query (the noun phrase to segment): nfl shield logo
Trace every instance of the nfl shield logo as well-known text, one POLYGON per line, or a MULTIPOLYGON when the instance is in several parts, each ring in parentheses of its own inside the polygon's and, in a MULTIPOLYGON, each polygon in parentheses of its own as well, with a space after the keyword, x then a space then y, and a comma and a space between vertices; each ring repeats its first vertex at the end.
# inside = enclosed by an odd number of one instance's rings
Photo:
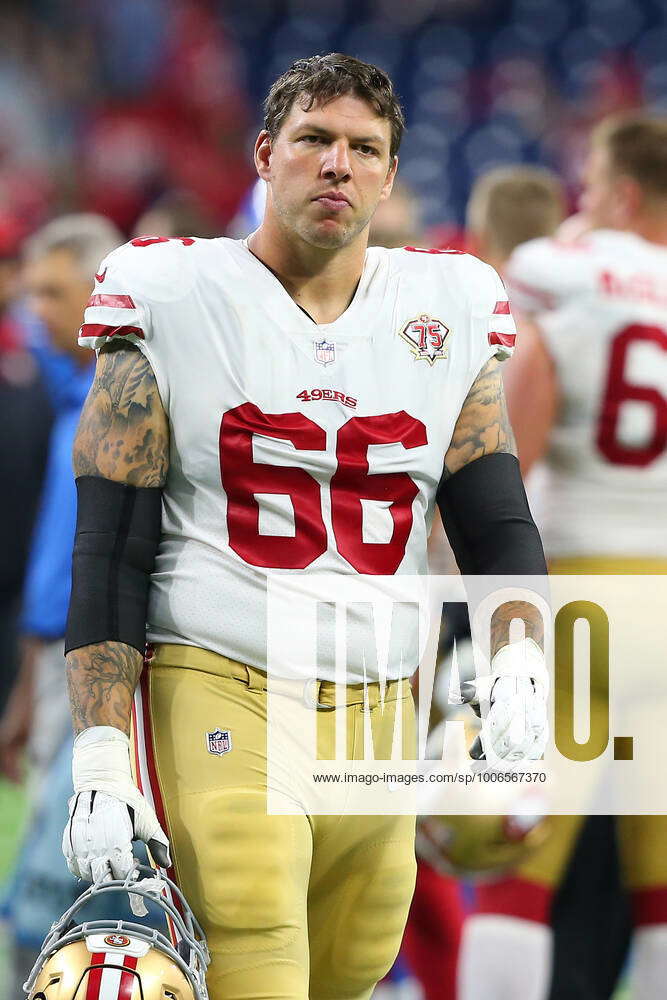
POLYGON ((206 733, 207 741, 207 750, 212 754, 221 756, 228 752, 232 749, 232 742, 230 730, 224 730, 216 729, 215 731, 206 733))
POLYGON ((315 360, 319 363, 326 366, 326 365, 335 361, 335 344, 324 340, 314 342, 315 360))

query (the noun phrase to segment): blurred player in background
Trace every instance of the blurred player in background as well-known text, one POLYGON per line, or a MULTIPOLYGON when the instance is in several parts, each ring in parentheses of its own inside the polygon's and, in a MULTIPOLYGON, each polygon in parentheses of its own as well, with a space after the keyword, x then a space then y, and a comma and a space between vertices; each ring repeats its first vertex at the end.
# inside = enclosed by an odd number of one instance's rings
POLYGON ((369 246, 381 246, 389 249, 410 246, 421 246, 423 228, 421 206, 418 197, 406 183, 398 179, 394 183, 391 197, 379 205, 371 222, 369 234, 369 246))
POLYGON ((76 521, 76 494, 71 471, 71 448, 81 409, 91 383, 94 367, 87 352, 75 340, 81 313, 88 298, 101 251, 109 252, 123 239, 119 231, 103 217, 85 214, 59 217, 30 238, 26 245, 24 281, 32 310, 47 330, 50 344, 36 351, 55 411, 55 421, 51 431, 46 476, 32 546, 25 587, 21 624, 26 650, 1 730, 0 759, 5 774, 16 782, 20 777, 20 759, 31 733, 32 743, 31 757, 38 773, 46 766, 70 729, 67 695, 63 682, 63 643, 70 587, 71 546, 76 521))
MULTIPOLYGON (((632 117, 604 121, 593 133, 582 205, 592 231, 573 242, 538 240, 522 246, 512 255, 506 271, 514 304, 534 321, 523 325, 524 344, 506 381, 524 469, 543 457, 546 469, 541 519, 552 573, 665 573, 667 569, 667 534, 664 529, 667 478, 667 119, 632 117)), ((548 995, 552 943, 548 923, 553 893, 566 868, 582 817, 554 817, 554 832, 543 847, 518 868, 511 879, 493 884, 481 896, 478 914, 466 926, 462 958, 461 1000, 503 1000, 508 996, 542 1000, 548 995)), ((618 824, 623 872, 631 894, 635 932, 632 977, 633 1000, 653 1000, 662 994, 667 976, 667 817, 619 817, 618 824)), ((591 677, 592 712, 602 705, 604 691, 591 677)))
POLYGON ((466 211, 466 231, 470 251, 492 266, 503 276, 509 258, 516 247, 530 240, 553 235, 564 219, 566 208, 563 186, 556 174, 546 168, 527 165, 500 166, 484 173, 476 180, 472 188, 466 211))
POLYGON ((212 213, 203 202, 190 191, 170 190, 160 196, 138 218, 134 227, 134 232, 138 237, 147 235, 165 237, 191 236, 211 238, 218 234, 218 228, 212 213))
POLYGON ((65 744, 71 745, 71 728, 64 668, 64 636, 71 581, 71 555, 76 519, 76 491, 70 462, 75 430, 95 370, 88 351, 77 345, 77 329, 93 284, 97 262, 123 240, 119 231, 102 216, 86 214, 59 217, 32 236, 25 246, 24 283, 32 310, 48 331, 49 343, 35 350, 55 413, 40 505, 30 551, 20 623, 23 635, 21 668, 0 726, 0 763, 5 776, 18 783, 28 762, 33 819, 2 909, 11 930, 16 997, 47 929, 76 896, 76 881, 52 861, 57 856, 65 810, 63 799, 54 793, 55 788, 71 788, 68 753, 65 744))
MULTIPOLYGON (((18 624, 24 575, 31 533, 41 487, 48 445, 51 411, 37 365, 28 348, 27 331, 18 310, 20 259, 22 231, 16 221, 0 214, 0 424, 2 431, 0 438, 0 569, 0 716, 4 709, 18 670, 19 657, 18 624)), ((4 738, 0 731, 0 744, 4 738)))

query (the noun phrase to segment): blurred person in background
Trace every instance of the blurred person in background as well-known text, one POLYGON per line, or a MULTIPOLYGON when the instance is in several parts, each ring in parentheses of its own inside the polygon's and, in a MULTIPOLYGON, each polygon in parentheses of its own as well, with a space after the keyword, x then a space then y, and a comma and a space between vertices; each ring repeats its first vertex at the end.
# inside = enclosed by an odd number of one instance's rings
POLYGON ((421 206, 419 198, 405 182, 398 180, 394 183, 391 197, 379 205, 371 223, 369 235, 369 245, 390 248, 397 248, 407 246, 420 246, 423 231, 421 206))
MULTIPOLYGON (((664 529, 667 479, 667 119, 640 117, 607 119, 593 131, 581 207, 592 230, 572 243, 548 238, 530 242, 515 250, 506 269, 512 301, 528 317, 522 324, 523 344, 506 379, 509 404, 524 472, 541 458, 545 467, 542 524, 551 573, 664 574, 667 570, 667 535, 664 529)), ((547 842, 506 879, 485 887, 478 897, 478 913, 466 923, 461 960, 461 1000, 503 1000, 508 996, 544 1000, 548 996, 552 961, 552 933, 548 925, 553 896, 568 862, 584 817, 552 817, 553 831, 547 842)), ((617 823, 622 870, 630 895, 634 928, 634 948, 631 975, 633 1000, 653 1000, 663 994, 667 975, 667 816, 619 816, 617 823)), ((591 677, 591 712, 605 712, 606 688, 604 678, 591 677)), ((590 1000, 591 992, 566 994, 590 1000)))
POLYGON ((174 190, 167 192, 154 201, 139 218, 133 230, 136 236, 183 237, 189 236, 211 238, 219 236, 219 227, 211 213, 196 195, 191 192, 174 190))
POLYGON ((26 344, 26 331, 16 307, 19 289, 21 229, 11 217, 0 215, 0 423, 2 427, 0 438, 0 608, 0 715, 4 709, 18 670, 19 656, 19 615, 24 576, 34 518, 40 493, 48 446, 51 411, 37 365, 26 344))
POLYGON ((553 235, 564 219, 566 209, 564 188, 557 175, 546 168, 528 165, 513 165, 494 168, 480 175, 472 188, 466 211, 467 238, 470 251, 492 266, 502 275, 512 251, 519 245, 535 238, 553 235))
POLYGON ((63 639, 70 588, 71 555, 76 519, 76 493, 71 463, 72 446, 80 412, 92 380, 94 365, 87 352, 78 346, 77 333, 95 278, 98 260, 122 241, 122 234, 105 218, 90 214, 58 217, 32 236, 24 247, 23 283, 33 312, 48 331, 48 343, 34 347, 56 416, 50 436, 44 483, 28 562, 20 621, 23 651, 20 670, 0 726, 0 767, 7 778, 20 782, 28 762, 32 819, 1 910, 9 926, 14 993, 17 997, 42 940, 52 923, 77 895, 76 881, 52 859, 59 854, 61 832, 66 813, 64 801, 53 789, 71 790, 70 762, 72 737, 66 687, 63 639))
POLYGON ((63 640, 69 595, 71 552, 76 514, 76 494, 71 467, 71 448, 81 408, 92 379, 94 367, 87 352, 78 346, 76 334, 94 281, 95 267, 103 250, 107 252, 123 241, 120 232, 103 217, 84 214, 59 217, 34 235, 26 242, 24 280, 33 312, 47 329, 49 343, 35 349, 56 417, 51 431, 45 479, 26 577, 21 619, 24 653, 19 673, 0 726, 0 765, 5 775, 16 782, 21 778, 21 758, 30 739, 31 755, 39 773, 44 768, 70 728, 63 669, 63 640))

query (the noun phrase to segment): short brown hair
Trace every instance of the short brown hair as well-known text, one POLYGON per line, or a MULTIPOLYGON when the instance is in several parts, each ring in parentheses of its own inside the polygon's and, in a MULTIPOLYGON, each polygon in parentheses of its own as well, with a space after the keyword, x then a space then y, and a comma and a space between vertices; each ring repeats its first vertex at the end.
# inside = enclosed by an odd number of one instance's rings
POLYGON ((520 244, 535 238, 552 235, 565 215, 565 198, 562 185, 556 174, 546 168, 534 166, 518 165, 495 168, 481 175, 474 184, 467 207, 467 224, 472 233, 485 233, 500 253, 507 256, 520 244))
POLYGON ((649 196, 667 198, 667 118, 635 115, 623 115, 606 117, 592 132, 592 145, 605 147, 608 151, 612 168, 616 173, 632 177, 649 196))
POLYGON ((323 106, 341 96, 351 94, 367 102, 379 116, 389 121, 391 129, 390 156, 394 156, 398 151, 405 126, 404 115, 389 76, 380 68, 347 55, 338 53, 328 53, 298 60, 274 82, 264 102, 265 127, 272 139, 277 136, 284 121, 290 112, 296 99, 304 96, 303 109, 309 111, 316 105, 323 106))

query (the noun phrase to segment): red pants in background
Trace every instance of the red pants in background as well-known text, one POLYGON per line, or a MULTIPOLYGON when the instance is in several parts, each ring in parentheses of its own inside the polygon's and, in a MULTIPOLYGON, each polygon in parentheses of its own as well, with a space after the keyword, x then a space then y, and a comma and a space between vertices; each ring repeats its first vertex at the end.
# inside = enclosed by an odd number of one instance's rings
POLYGON ((424 862, 419 860, 415 890, 401 949, 403 955, 413 974, 419 981, 424 991, 425 1000, 455 1000, 457 962, 464 912, 460 886, 455 878, 440 874, 424 862))

